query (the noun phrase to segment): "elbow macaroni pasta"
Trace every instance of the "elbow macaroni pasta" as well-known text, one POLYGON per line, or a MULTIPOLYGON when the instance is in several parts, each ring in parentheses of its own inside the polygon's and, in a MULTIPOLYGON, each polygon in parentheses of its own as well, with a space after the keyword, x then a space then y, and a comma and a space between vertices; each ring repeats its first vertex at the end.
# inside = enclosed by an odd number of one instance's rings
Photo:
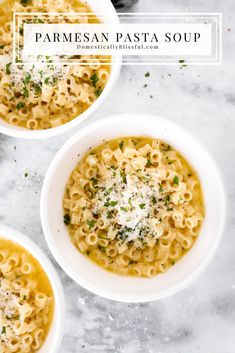
MULTIPOLYGON (((26 64, 28 65, 15 65, 12 63, 13 39, 13 12, 37 12, 46 13, 50 12, 65 13, 84 13, 79 19, 80 23, 85 22, 85 23, 100 22, 96 16, 88 17, 85 13, 91 13, 90 8, 85 4, 77 0, 44 0, 40 1, 36 0, 5 0, 0 6, 0 118, 4 119, 7 123, 25 128, 30 130, 54 128, 70 121, 81 114, 89 108, 101 94, 108 80, 110 73, 110 66, 106 63, 110 61, 110 57, 96 55, 79 57, 80 63, 71 66, 59 64, 53 64, 53 60, 49 57, 45 57, 45 61, 48 65, 41 66, 26 64)), ((73 22, 74 18, 63 15, 62 19, 68 22, 73 22)), ((20 40, 23 40, 23 26, 20 32, 20 40)), ((30 21, 36 22, 41 19, 37 18, 30 21)))
POLYGON ((89 151, 77 165, 71 175, 67 184, 63 202, 64 214, 64 221, 67 226, 72 241, 80 251, 101 266, 118 274, 149 277, 164 272, 183 256, 193 245, 199 233, 204 217, 204 211, 201 186, 197 175, 180 153, 168 145, 159 140, 142 137, 129 137, 109 141, 89 151))
POLYGON ((41 348, 47 336, 52 321, 54 306, 53 292, 51 286, 47 277, 41 266, 35 258, 20 246, 8 240, 0 238, 0 353, 7 353, 13 352, 18 353, 32 353, 41 348))

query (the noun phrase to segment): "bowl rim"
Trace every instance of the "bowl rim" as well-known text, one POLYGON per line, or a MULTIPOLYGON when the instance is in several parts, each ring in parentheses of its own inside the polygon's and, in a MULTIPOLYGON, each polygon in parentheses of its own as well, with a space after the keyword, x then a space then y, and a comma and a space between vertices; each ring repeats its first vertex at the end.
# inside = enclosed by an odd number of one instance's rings
POLYGON ((130 303, 147 302, 164 298, 174 294, 182 290, 192 283, 207 267, 215 254, 222 237, 225 226, 226 219, 227 199, 227 194, 225 190, 225 184, 222 172, 210 151, 202 144, 200 140, 195 137, 189 130, 177 123, 157 115, 141 113, 127 113, 123 114, 111 115, 93 122, 83 127, 66 142, 55 155, 49 167, 44 180, 41 192, 40 209, 41 222, 44 235, 48 246, 52 254, 60 266, 66 273, 71 278, 78 284, 93 293, 108 299, 117 301, 130 303), (169 289, 163 290, 159 293, 146 294, 136 297, 133 295, 125 295, 117 293, 111 293, 107 290, 102 289, 102 286, 97 286, 88 281, 73 270, 59 254, 54 246, 53 237, 50 233, 44 206, 47 202, 49 193, 49 184, 55 173, 57 168, 60 164, 61 160, 75 143, 95 129, 103 127, 110 121, 122 122, 126 119, 134 119, 139 118, 149 120, 154 120, 154 123, 160 121, 164 123, 168 126, 176 129, 180 129, 183 133, 189 136, 204 152, 213 164, 218 176, 220 191, 222 210, 220 217, 220 222, 216 238, 212 245, 203 262, 188 276, 169 289))
MULTIPOLYGON (((17 126, 11 125, 1 118, 0 129, 0 133, 1 133, 7 136, 23 139, 32 140, 40 140, 62 135, 78 127, 85 121, 89 119, 102 105, 106 101, 107 97, 111 94, 114 87, 120 74, 122 63, 122 55, 113 55, 114 59, 114 63, 110 65, 111 70, 109 79, 107 83, 104 88, 102 93, 90 107, 85 111, 68 122, 59 126, 50 129, 30 130, 25 128, 21 128, 17 126)), ((110 0, 102 0, 109 4, 109 14, 115 22, 119 22, 118 14, 110 0)))
MULTIPOLYGON (((58 350, 61 344, 64 333, 64 325, 66 314, 66 305, 64 291, 61 281, 57 272, 55 268, 47 256, 39 246, 30 238, 21 232, 15 229, 0 223, 0 238, 9 240, 19 245, 29 252, 40 264, 48 277, 49 280, 52 287, 55 301, 55 307, 56 313, 54 313, 54 330, 54 334, 50 343, 50 349, 47 353, 56 353, 58 350), (55 319, 56 314, 56 321, 55 319)), ((40 353, 43 345, 38 352, 40 353)))

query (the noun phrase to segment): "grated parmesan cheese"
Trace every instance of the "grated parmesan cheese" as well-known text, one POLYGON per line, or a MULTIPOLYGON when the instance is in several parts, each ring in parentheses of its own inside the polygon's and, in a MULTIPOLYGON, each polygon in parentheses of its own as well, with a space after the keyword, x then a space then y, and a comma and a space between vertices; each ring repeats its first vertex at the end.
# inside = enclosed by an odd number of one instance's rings
MULTIPOLYGON (((136 174, 128 174, 124 176, 122 171, 118 169, 114 170, 111 169, 107 171, 107 177, 98 184, 99 189, 92 202, 94 213, 102 213, 105 208, 107 209, 108 213, 112 212, 112 217, 110 216, 109 222, 115 231, 115 225, 119 226, 119 232, 121 235, 125 232, 125 241, 129 241, 136 240, 148 234, 155 238, 159 237, 157 229, 152 226, 154 213, 157 207, 161 207, 160 203, 155 204, 155 200, 159 200, 159 177, 156 170, 151 171, 140 171, 136 174)), ((161 223, 154 219, 155 225, 161 223)))
POLYGON ((58 57, 53 57, 53 59, 50 57, 40 57, 40 62, 34 64, 30 64, 30 57, 24 59, 23 57, 24 65, 16 65, 12 64, 12 56, 8 54, 9 55, 4 55, 0 56, 0 69, 5 70, 6 65, 10 64, 9 71, 10 69, 10 81, 16 86, 20 88, 24 87, 25 78, 29 78, 30 82, 34 84, 38 84, 45 83, 52 84, 58 79, 62 80, 68 75, 69 67, 62 64, 58 64, 58 57), (53 62, 56 61, 56 64, 53 62), (26 63, 29 62, 29 64, 26 63))

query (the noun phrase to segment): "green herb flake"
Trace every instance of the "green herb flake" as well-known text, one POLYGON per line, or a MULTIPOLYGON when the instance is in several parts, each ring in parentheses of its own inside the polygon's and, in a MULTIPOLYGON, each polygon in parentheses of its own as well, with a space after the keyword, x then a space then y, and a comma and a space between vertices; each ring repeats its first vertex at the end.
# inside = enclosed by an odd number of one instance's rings
POLYGON ((100 88, 99 88, 95 90, 95 94, 98 98, 102 93, 104 91, 100 88))
POLYGON ((4 49, 5 45, 0 45, 0 49, 4 49))
POLYGON ((178 185, 179 185, 179 180, 178 176, 175 175, 173 180, 173 184, 178 185))
POLYGON ((119 148, 122 150, 123 150, 124 142, 122 140, 119 144, 119 148))
POLYGON ((113 188, 111 187, 108 189, 106 189, 105 193, 108 194, 110 194, 113 190, 113 188))
POLYGON ((98 84, 99 79, 96 73, 92 75, 90 79, 91 83, 92 83, 93 87, 96 87, 97 82, 98 84))
POLYGON ((58 82, 58 77, 53 77, 53 83, 55 86, 58 82))
POLYGON ((146 72, 145 75, 145 77, 150 77, 150 72, 146 72))
POLYGON ((125 212, 129 211, 126 209, 128 208, 123 207, 120 208, 120 209, 125 212))
POLYGON ((7 75, 11 74, 10 68, 11 64, 12 63, 8 63, 7 65, 6 63, 6 74, 9 74, 7 75))
POLYGON ((185 60, 184 59, 180 59, 179 62, 180 64, 184 64, 185 62, 185 60))
POLYGON ((125 172, 121 171, 120 174, 122 178, 123 183, 126 184, 127 184, 127 181, 125 172))
POLYGON ((110 206, 115 207, 116 206, 118 202, 116 201, 110 201, 110 206))
POLYGON ((153 204, 155 205, 157 202, 157 200, 155 196, 151 196, 153 197, 151 199, 153 204))
POLYGON ((30 97, 29 96, 29 92, 27 88, 25 87, 23 87, 23 96, 26 98, 30 97))
POLYGON ((27 178, 28 177, 28 173, 26 172, 25 171, 24 177, 27 178))
POLYGON ((110 199, 109 197, 104 204, 104 207, 109 207, 110 205, 109 201, 110 199))
POLYGON ((16 106, 17 110, 19 110, 25 107, 25 104, 22 102, 18 102, 16 106))
POLYGON ((42 90, 39 84, 35 84, 34 86, 35 94, 38 95, 42 92, 42 90))
POLYGON ((25 84, 29 83, 31 78, 31 74, 27 73, 25 76, 24 81, 25 84))
POLYGON ((148 159, 146 164, 146 168, 149 168, 153 165, 151 161, 149 160, 151 159, 148 159))
POLYGON ((160 184, 159 187, 159 192, 163 192, 164 190, 162 184, 160 184))
POLYGON ((48 76, 46 79, 45 77, 44 83, 47 84, 49 83, 50 78, 48 76))
POLYGON ((64 222, 67 226, 68 224, 69 226, 70 222, 71 219, 69 214, 65 214, 64 217, 64 222))
POLYGON ((90 230, 93 228, 96 222, 95 220, 87 220, 87 222, 86 222, 89 227, 90 230))
POLYGON ((142 209, 144 209, 146 205, 145 203, 142 203, 138 206, 142 209))
POLYGON ((3 326, 2 329, 2 330, 1 334, 3 334, 1 335, 6 334, 6 327, 3 326))

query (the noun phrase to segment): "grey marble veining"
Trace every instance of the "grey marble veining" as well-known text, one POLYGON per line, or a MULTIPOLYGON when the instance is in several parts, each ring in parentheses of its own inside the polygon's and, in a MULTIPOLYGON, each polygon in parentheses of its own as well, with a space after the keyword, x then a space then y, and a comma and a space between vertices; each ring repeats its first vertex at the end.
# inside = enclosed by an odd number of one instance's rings
POLYGON ((227 225, 222 242, 216 255, 206 271, 190 287, 176 295, 161 301, 144 304, 125 304, 113 302, 97 297, 77 285, 67 277, 54 261, 46 245, 40 224, 39 209, 40 190, 47 169, 55 153, 72 134, 37 142, 20 140, 0 135, 0 222, 14 227, 22 231, 37 242, 49 256, 59 271, 65 290, 68 309, 64 339, 59 353, 230 353, 235 353, 235 163, 235 91, 234 87, 235 77, 235 2, 231 0, 198 0, 194 2, 183 0, 141 0, 134 7, 134 11, 177 12, 223 11, 223 66, 200 66, 180 68, 163 66, 149 67, 124 67, 116 87, 113 91, 109 100, 89 121, 114 113, 131 112, 143 112, 161 115, 181 124, 190 130, 205 144, 215 157, 223 172, 228 194, 228 212, 227 225), (146 71, 150 71, 150 78, 145 77, 146 71))

